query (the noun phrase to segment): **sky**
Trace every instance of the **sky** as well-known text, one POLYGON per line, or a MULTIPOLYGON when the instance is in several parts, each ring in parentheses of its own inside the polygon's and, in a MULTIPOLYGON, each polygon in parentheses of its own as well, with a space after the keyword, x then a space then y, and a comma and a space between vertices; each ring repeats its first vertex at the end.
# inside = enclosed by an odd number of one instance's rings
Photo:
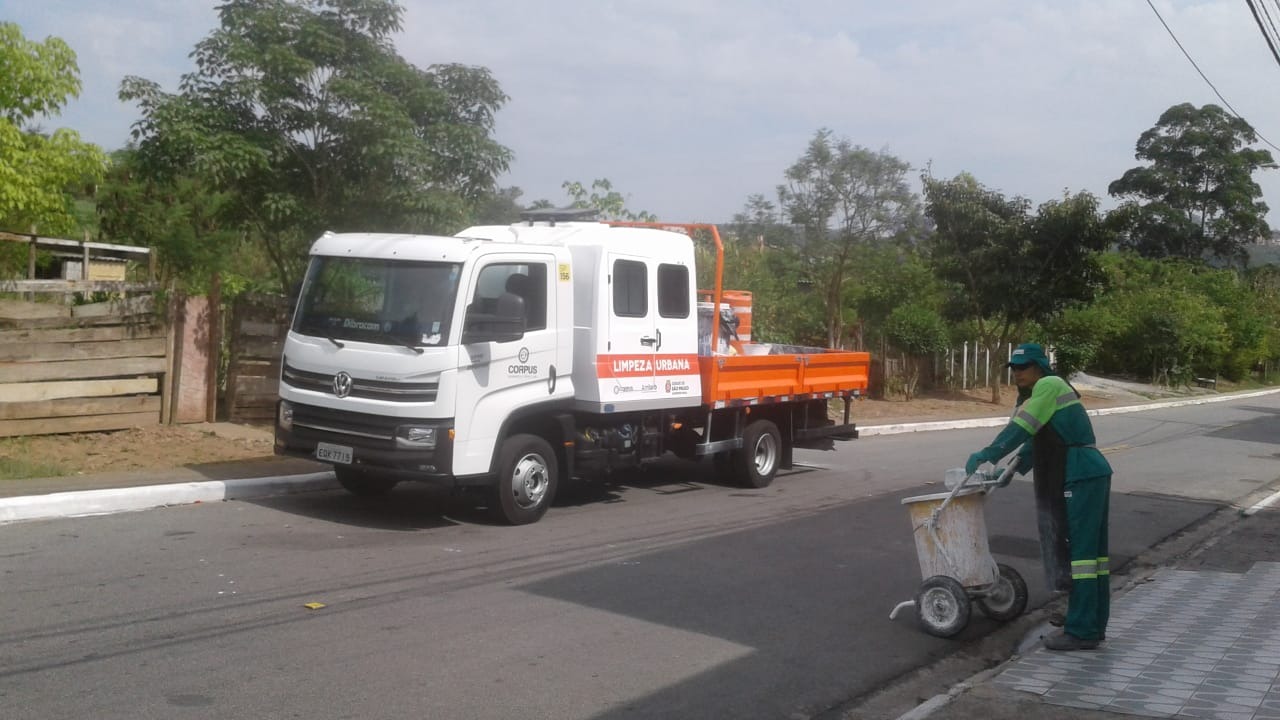
MULTIPOLYGON (((756 193, 775 200, 777 185, 821 127, 866 148, 890 153, 912 164, 911 182, 919 192, 919 175, 927 166, 935 178, 968 172, 985 186, 1039 203, 1080 191, 1093 192, 1112 208, 1106 187, 1133 166, 1135 141, 1173 104, 1223 104, 1183 55, 1145 0, 640 0, 405 0, 404 29, 395 39, 399 54, 420 68, 443 62, 489 67, 510 99, 497 115, 496 138, 515 154, 499 185, 521 187, 524 202, 542 199, 568 204, 561 183, 607 178, 628 198, 628 207, 671 221, 727 221, 756 193)), ((77 52, 84 90, 59 116, 41 121, 44 128, 68 127, 110 151, 126 144, 138 109, 116 99, 122 77, 136 74, 175 91, 179 77, 193 68, 189 52, 217 24, 216 2, 195 0, 0 0, 0 21, 16 21, 29 39, 59 36, 77 52)), ((1244 0, 1154 0, 1155 7, 1222 96, 1265 137, 1280 145, 1280 71, 1244 0)), ((1272 225, 1280 225, 1280 169, 1257 174, 1272 225)), ((1280 24, 1280 0, 1262 1, 1280 24)))

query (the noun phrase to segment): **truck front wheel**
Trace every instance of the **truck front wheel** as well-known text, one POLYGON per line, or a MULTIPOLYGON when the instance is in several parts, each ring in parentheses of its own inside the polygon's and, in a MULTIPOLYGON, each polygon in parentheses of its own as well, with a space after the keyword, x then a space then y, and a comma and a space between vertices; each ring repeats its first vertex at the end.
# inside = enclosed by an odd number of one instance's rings
POLYGON ((499 457, 497 482, 494 491, 493 510, 498 520, 513 525, 530 524, 540 519, 553 501, 558 484, 558 470, 556 456, 550 445, 537 435, 517 434, 504 441, 499 457))
POLYGON ((764 488, 771 484, 779 467, 782 450, 782 442, 779 430, 773 422, 766 420, 757 420, 747 426, 743 435, 743 444, 736 454, 736 474, 740 483, 751 488, 764 488))

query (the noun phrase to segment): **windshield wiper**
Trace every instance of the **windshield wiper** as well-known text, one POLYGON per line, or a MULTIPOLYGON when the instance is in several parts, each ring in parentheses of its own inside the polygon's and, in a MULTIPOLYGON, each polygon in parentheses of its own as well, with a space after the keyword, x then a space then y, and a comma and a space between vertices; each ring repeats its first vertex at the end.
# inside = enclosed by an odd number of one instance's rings
POLYGON ((378 332, 381 336, 391 340, 402 346, 412 350, 417 354, 420 355, 424 353, 423 349, 400 337, 388 332, 382 332, 378 332))
POLYGON ((330 334, 326 334, 324 337, 340 349, 345 347, 345 344, 339 341, 330 334))

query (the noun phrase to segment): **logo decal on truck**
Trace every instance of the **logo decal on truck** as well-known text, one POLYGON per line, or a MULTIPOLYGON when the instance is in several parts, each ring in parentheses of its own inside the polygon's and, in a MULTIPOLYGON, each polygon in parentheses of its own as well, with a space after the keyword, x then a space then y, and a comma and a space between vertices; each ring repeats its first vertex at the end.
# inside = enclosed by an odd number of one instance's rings
POLYGON ((347 372, 343 371, 338 373, 334 376, 332 385, 335 396, 342 398, 347 397, 351 392, 353 385, 353 379, 347 372))
POLYGON ((538 366, 528 364, 530 357, 530 352, 527 347, 523 347, 517 352, 518 364, 510 364, 507 369, 509 377, 526 377, 538 375, 538 366))
POLYGON ((699 372, 696 355, 667 354, 663 355, 602 355, 597 357, 597 370, 599 377, 606 378, 638 377, 645 376, 671 376, 694 375, 699 372))

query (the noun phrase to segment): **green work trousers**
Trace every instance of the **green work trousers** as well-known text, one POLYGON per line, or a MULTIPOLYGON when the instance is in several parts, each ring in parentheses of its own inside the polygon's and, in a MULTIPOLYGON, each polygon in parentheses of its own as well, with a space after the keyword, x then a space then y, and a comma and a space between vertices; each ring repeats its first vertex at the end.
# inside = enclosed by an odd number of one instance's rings
POLYGON ((1072 576, 1065 627, 1067 633, 1084 640, 1099 640, 1103 638, 1109 617, 1110 597, 1110 581, 1108 547, 1109 498, 1111 478, 1109 475, 1065 482, 1066 508, 1072 576))

